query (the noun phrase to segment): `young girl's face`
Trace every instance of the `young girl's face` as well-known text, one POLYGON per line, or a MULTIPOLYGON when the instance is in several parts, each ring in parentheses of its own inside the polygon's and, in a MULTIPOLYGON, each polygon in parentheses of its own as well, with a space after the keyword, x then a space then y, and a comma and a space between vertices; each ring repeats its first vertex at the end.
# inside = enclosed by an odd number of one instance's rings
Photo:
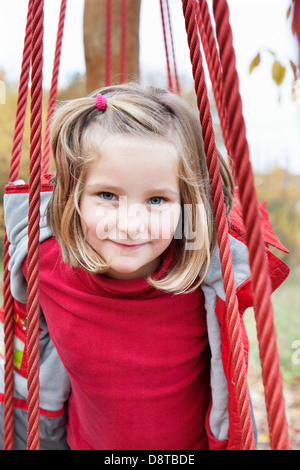
POLYGON ((177 174, 177 157, 175 147, 161 140, 145 139, 128 136, 114 135, 101 142, 101 149, 88 173, 80 202, 82 225, 87 240, 91 247, 111 266, 105 275, 117 279, 136 279, 153 273, 159 265, 161 255, 171 243, 181 215, 179 180, 177 174))

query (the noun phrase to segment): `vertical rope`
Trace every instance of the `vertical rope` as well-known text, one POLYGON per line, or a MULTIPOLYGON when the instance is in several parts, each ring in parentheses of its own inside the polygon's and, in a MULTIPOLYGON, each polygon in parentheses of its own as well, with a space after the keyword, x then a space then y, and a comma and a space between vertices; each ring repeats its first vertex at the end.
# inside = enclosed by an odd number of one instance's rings
POLYGON ((234 371, 234 380, 236 387, 238 408, 242 433, 243 448, 247 450, 254 449, 253 427, 247 385, 245 360, 239 314, 230 247, 226 214, 222 184, 215 140, 206 85, 195 16, 195 8, 193 0, 182 0, 186 28, 189 46, 198 105, 209 172, 217 232, 225 294, 228 320, 228 327, 232 345, 232 355, 234 371))
POLYGON ((172 55, 173 61, 174 77, 175 85, 176 85, 175 89, 178 94, 180 94, 180 88, 176 62, 173 35, 172 29, 171 18, 169 3, 169 0, 166 0, 166 4, 167 10, 169 29, 170 36, 172 55))
POLYGON ((160 6, 162 22, 163 32, 164 41, 166 57, 167 65, 168 82, 168 86, 170 91, 174 91, 173 83, 170 65, 169 55, 167 39, 166 32, 165 18, 164 13, 164 9, 163 0, 160 0, 160 6))
POLYGON ((28 5, 27 19, 23 51, 23 55, 20 78, 15 125, 13 141, 12 155, 10 167, 9 180, 10 182, 18 179, 21 160, 22 147, 24 130, 26 116, 26 112, 28 93, 28 87, 30 72, 31 51, 32 29, 32 12, 33 0, 29 0, 28 5))
MULTIPOLYGON (((13 404, 14 400, 14 366, 13 362, 14 346, 14 302, 10 290, 10 271, 8 270, 9 258, 9 243, 5 230, 4 243, 3 269, 4 267, 3 282, 4 324, 5 359, 4 382, 4 450, 13 450, 14 444, 14 408, 13 404)), ((16 118, 13 141, 12 154, 9 176, 9 181, 14 181, 18 179, 21 159, 23 138, 26 113, 30 67, 31 51, 32 19, 32 10, 33 0, 29 0, 28 7, 22 62, 18 95, 16 118)))
POLYGON ((106 58, 105 83, 106 87, 111 85, 112 62, 112 31, 113 9, 113 0, 106 0, 106 58))
POLYGON ((293 19, 294 27, 296 32, 298 43, 299 52, 299 56, 298 67, 300 67, 300 0, 294 0, 294 8, 293 19))
POLYGON ((44 144, 43 148, 43 152, 42 173, 44 174, 49 172, 50 158, 50 123, 55 110, 55 107, 57 95, 57 88, 61 53, 63 34, 67 0, 61 0, 60 12, 59 17, 57 36, 55 53, 51 84, 48 103, 48 109, 45 132, 44 144))
POLYGON ((170 91, 180 93, 180 89, 177 71, 175 56, 174 44, 172 31, 171 20, 169 5, 168 0, 160 0, 160 7, 162 23, 164 41, 166 57, 167 66, 168 82, 168 86, 170 91), (173 76, 172 74, 170 62, 170 56, 168 40, 166 27, 165 10, 167 10, 169 39, 171 43, 171 48, 173 60, 173 76))
POLYGON ((4 382, 4 450, 13 450, 14 444, 14 374, 14 365, 13 361, 14 349, 14 302, 10 290, 10 273, 8 269, 9 257, 9 243, 5 231, 4 248, 4 258, 3 265, 4 269, 3 284, 4 314, 4 327, 5 349, 5 359, 4 382))
POLYGON ((5 231, 4 248, 4 258, 3 265, 4 269, 3 284, 4 314, 4 327, 5 349, 5 359, 4 382, 4 450, 13 450, 14 444, 14 375, 13 377, 14 369, 13 357, 14 353, 14 301, 10 292, 10 273, 8 269, 9 258, 9 244, 6 233, 5 231))
POLYGON ((27 320, 27 343, 28 365, 28 396, 27 400, 28 408, 28 441, 27 446, 28 450, 39 450, 39 232, 40 210, 41 164, 42 120, 42 100, 43 90, 42 86, 43 48, 43 37, 44 29, 43 25, 44 15, 44 0, 34 0, 33 9, 32 63, 31 110, 30 157, 29 199, 28 230, 28 264, 27 311, 28 315, 27 320))
POLYGON ((222 67, 223 68, 225 105, 228 113, 228 120, 231 137, 232 157, 235 163, 236 175, 243 212, 243 218, 245 223, 250 265, 253 276, 254 309, 255 313, 262 371, 272 449, 290 449, 282 388, 282 382, 279 364, 279 357, 276 342, 276 334, 273 317, 273 307, 270 299, 271 291, 271 284, 268 272, 267 260, 265 254, 263 237, 261 229, 260 220, 252 170, 249 158, 249 150, 246 138, 245 124, 242 112, 242 104, 239 92, 239 82, 236 67, 236 62, 231 28, 229 21, 229 10, 226 0, 213 0, 213 6, 222 67))
MULTIPOLYGON (((201 0, 195 2, 196 8, 196 16, 200 35, 211 80, 213 92, 222 130, 225 145, 229 156, 231 155, 230 137, 229 135, 226 111, 223 101, 223 84, 222 71, 214 33, 211 21, 207 0, 201 0)), ((229 159, 231 165, 233 160, 229 159)))
POLYGON ((126 65, 127 37, 127 8, 128 10, 127 0, 122 0, 121 7, 121 24, 120 47, 120 83, 124 83, 126 79, 126 65))

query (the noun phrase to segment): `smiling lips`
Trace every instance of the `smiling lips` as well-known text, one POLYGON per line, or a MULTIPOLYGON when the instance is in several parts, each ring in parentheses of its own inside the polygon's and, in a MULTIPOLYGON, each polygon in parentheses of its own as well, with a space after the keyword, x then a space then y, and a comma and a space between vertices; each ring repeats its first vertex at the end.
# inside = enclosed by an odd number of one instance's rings
POLYGON ((127 244, 123 244, 113 241, 112 242, 112 243, 121 248, 127 250, 136 250, 140 248, 146 244, 146 243, 137 244, 133 245, 127 244))

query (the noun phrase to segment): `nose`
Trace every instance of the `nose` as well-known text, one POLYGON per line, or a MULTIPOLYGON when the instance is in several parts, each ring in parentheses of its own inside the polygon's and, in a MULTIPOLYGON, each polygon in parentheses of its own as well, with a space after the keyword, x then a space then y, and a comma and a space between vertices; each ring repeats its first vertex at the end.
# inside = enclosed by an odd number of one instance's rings
POLYGON ((120 232, 137 233, 143 232, 145 229, 145 224, 140 221, 136 218, 133 218, 135 219, 129 221, 123 219, 118 221, 117 223, 117 227, 120 232))
POLYGON ((135 239, 141 236, 142 233, 145 233, 147 226, 147 219, 146 215, 147 211, 143 205, 137 204, 132 204, 132 205, 120 207, 119 210, 117 224, 117 228, 121 235, 123 239, 125 234, 127 238, 135 239))

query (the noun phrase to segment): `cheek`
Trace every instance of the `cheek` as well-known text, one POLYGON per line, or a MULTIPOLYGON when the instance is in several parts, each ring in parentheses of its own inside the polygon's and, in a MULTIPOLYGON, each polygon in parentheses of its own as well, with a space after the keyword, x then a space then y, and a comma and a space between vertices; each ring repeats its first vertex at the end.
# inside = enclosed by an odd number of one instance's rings
POLYGON ((92 216, 91 211, 88 207, 85 200, 83 199, 80 204, 81 220, 81 225, 84 235, 87 236, 93 230, 92 223, 93 219, 92 216))
POLYGON ((117 224, 117 214, 115 210, 105 210, 102 208, 98 208, 95 215, 95 220, 94 225, 95 229, 95 233, 98 239, 105 239, 109 236, 113 236, 116 232, 117 224))
POLYGON ((97 225, 96 224, 94 219, 86 217, 82 217, 81 222, 82 229, 85 237, 86 237, 87 241, 91 242, 95 237, 97 225))
POLYGON ((115 228, 116 224, 116 214, 114 210, 109 210, 100 206, 95 205, 92 201, 83 201, 81 206, 82 224, 83 231, 88 240, 92 238, 97 239, 103 239, 107 238, 108 234, 111 230, 115 228))
POLYGON ((156 239, 169 240, 173 238, 175 231, 179 221, 180 215, 180 206, 179 208, 175 208, 171 210, 165 210, 160 212, 156 214, 152 214, 150 220, 151 238, 156 239))

